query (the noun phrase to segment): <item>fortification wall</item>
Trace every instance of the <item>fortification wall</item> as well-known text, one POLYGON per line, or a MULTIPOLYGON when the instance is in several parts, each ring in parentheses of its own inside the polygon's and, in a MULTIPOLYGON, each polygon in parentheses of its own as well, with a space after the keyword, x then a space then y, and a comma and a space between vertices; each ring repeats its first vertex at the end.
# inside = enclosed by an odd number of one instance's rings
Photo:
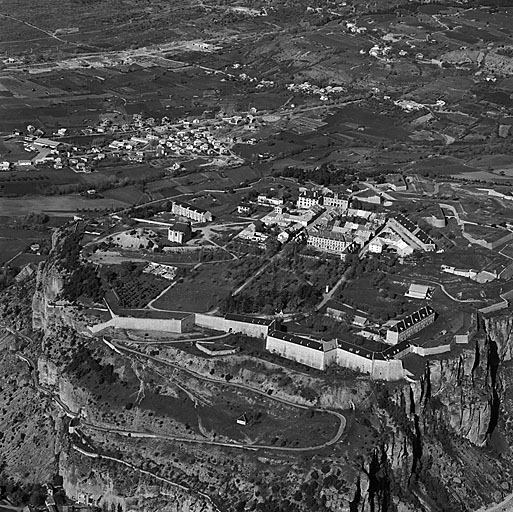
POLYGON ((337 365, 348 368, 364 373, 370 374, 372 370, 372 360, 354 353, 338 348, 337 349, 337 365))
POLYGON ((441 354, 446 353, 451 351, 451 347, 450 343, 448 344, 441 345, 434 347, 430 347, 412 346, 411 352, 423 357, 441 354))
POLYGON ((371 376, 373 379, 391 381, 399 380, 404 378, 405 374, 402 362, 401 360, 388 360, 390 361, 375 360, 372 368, 371 376))
POLYGON ((143 318, 125 317, 117 316, 106 322, 89 327, 92 332, 96 333, 108 327, 113 327, 119 329, 154 331, 179 333, 188 332, 192 330, 194 326, 194 315, 190 315, 181 319, 161 319, 143 318))
POLYGON ((196 325, 224 332, 229 332, 240 333, 248 336, 264 338, 268 335, 269 330, 269 326, 265 325, 255 324, 226 319, 222 317, 197 313, 195 315, 195 321, 196 325))
MULTIPOLYGON (((266 349, 271 352, 278 354, 286 358, 308 366, 322 370, 326 369, 326 358, 324 352, 299 345, 294 343, 290 343, 270 336, 268 336, 266 342, 266 349)), ((333 361, 337 358, 335 354, 329 356, 329 360, 333 361)), ((332 350, 334 354, 336 350, 332 350)))
POLYGON ((195 316, 195 322, 198 326, 212 329, 217 330, 224 332, 228 332, 229 330, 226 325, 226 320, 222 317, 197 313, 193 316, 195 316))

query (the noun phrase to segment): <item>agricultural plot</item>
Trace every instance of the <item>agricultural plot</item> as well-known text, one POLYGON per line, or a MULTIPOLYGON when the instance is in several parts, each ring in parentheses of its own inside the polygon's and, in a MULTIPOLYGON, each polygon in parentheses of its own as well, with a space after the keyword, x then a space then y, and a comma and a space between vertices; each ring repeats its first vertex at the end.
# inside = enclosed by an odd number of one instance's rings
POLYGON ((87 199, 77 195, 70 195, 68 196, 35 196, 24 198, 23 202, 15 198, 3 198, 0 202, 0 216, 23 216, 28 212, 45 212, 54 216, 72 217, 74 213, 80 210, 100 211, 101 210, 115 208, 125 208, 127 204, 113 199, 87 199))
POLYGON ((391 119, 382 115, 374 113, 364 108, 356 106, 348 106, 338 110, 336 114, 326 117, 327 126, 322 129, 332 132, 351 132, 360 127, 364 128, 364 134, 386 139, 401 140, 407 140, 409 133, 391 119))
POLYGON ((115 299, 118 307, 129 309, 133 308, 135 309, 144 307, 170 284, 168 280, 149 274, 141 272, 146 264, 139 264, 128 263, 118 266, 108 266, 102 268, 101 275, 106 285, 112 288, 113 292, 109 297, 115 299))
POLYGON ((140 187, 133 185, 131 186, 121 187, 108 190, 102 192, 102 195, 104 198, 117 200, 127 204, 136 204, 151 200, 146 193, 143 193, 140 187))
POLYGON ((231 290, 232 284, 228 278, 227 273, 231 265, 231 262, 217 262, 213 264, 206 263, 186 274, 183 279, 178 281, 176 285, 171 288, 161 297, 153 303, 153 306, 158 309, 201 312, 206 312, 218 307, 219 303, 231 290))
POLYGON ((27 243, 22 240, 10 240, 0 239, 0 265, 4 265, 7 261, 8 262, 12 259, 17 255, 23 252, 27 247, 27 243))
POLYGON ((381 320, 387 320, 396 316, 401 313, 410 311, 412 309, 404 295, 406 287, 401 286, 394 282, 383 278, 383 274, 377 273, 366 273, 365 275, 358 277, 346 285, 337 292, 337 299, 341 301, 371 314, 372 316, 381 320))

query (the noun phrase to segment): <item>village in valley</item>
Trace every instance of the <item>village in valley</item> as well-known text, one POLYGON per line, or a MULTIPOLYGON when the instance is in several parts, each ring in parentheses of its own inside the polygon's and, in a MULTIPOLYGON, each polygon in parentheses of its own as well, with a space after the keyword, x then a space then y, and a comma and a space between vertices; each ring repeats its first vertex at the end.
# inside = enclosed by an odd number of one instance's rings
MULTIPOLYGON (((509 281, 513 272, 513 226, 507 215, 513 196, 506 188, 435 179, 417 172, 392 173, 327 186, 301 176, 306 171, 291 166, 228 189, 191 190, 178 186, 163 197, 147 194, 149 200, 125 208, 113 207, 103 212, 85 209, 72 215, 81 247, 80 264, 71 270, 70 285, 51 307, 62 308, 86 307, 90 332, 111 338, 133 330, 146 332, 145 336, 168 336, 180 343, 188 338, 196 348, 210 355, 233 354, 242 349, 234 333, 254 338, 258 352, 283 364, 296 363, 323 371, 336 368, 353 370, 379 380, 419 380, 429 359, 441 358, 469 344, 478 328, 478 317, 508 308, 513 291, 509 281)), ((231 119, 181 121, 177 123, 134 115, 123 127, 129 137, 104 120, 94 130, 110 130, 116 137, 87 151, 60 140, 59 135, 46 139, 29 125, 25 134, 15 133, 11 139, 39 154, 33 160, 59 169, 65 164, 75 172, 88 172, 95 161, 116 159, 150 161, 170 155, 199 155, 238 169, 244 161, 233 153, 234 135, 231 119)), ((235 117, 245 127, 259 124, 257 112, 235 117)), ((185 171, 183 162, 169 166, 169 176, 178 176, 185 171)), ((90 188, 82 194, 93 202, 102 193, 90 188)), ((271 155, 257 154, 255 162, 268 161, 271 155)), ((317 171, 334 175, 333 166, 317 171)), ((307 175, 316 176, 313 166, 307 175)))

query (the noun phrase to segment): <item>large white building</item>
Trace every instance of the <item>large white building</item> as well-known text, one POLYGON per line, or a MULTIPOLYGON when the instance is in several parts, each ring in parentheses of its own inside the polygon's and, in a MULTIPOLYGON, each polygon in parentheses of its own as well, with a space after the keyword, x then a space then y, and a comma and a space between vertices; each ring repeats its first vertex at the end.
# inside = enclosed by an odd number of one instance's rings
POLYGON ((308 232, 307 245, 314 247, 324 252, 327 252, 335 254, 343 254, 353 241, 352 237, 347 236, 342 233, 328 229, 320 229, 316 230, 311 230, 308 232))
POLYGON ((322 204, 323 198, 321 192, 317 191, 311 191, 305 190, 300 193, 296 204, 298 209, 308 209, 315 205, 319 205, 322 204))
POLYGON ((285 358, 320 370, 324 370, 331 365, 335 365, 347 368, 363 373, 370 374, 372 378, 384 380, 398 380, 409 376, 403 367, 402 361, 395 356, 406 354, 410 351, 409 345, 389 347, 380 352, 374 352, 345 340, 332 340, 328 341, 309 338, 279 331, 271 331, 267 337, 266 342, 266 349, 285 358))
POLYGON ((332 195, 325 195, 323 199, 323 205, 326 207, 334 207, 338 208, 342 210, 347 210, 349 206, 349 200, 347 197, 343 197, 339 196, 340 195, 336 193, 332 195))
POLYGON ((171 213, 183 217, 193 220, 197 222, 208 222, 212 221, 212 213, 208 211, 198 207, 189 204, 184 202, 177 201, 173 201, 172 204, 171 213))
POLYGON ((335 340, 327 341, 317 340, 279 331, 274 331, 266 337, 266 349, 271 352, 305 365, 321 370, 325 370, 328 365, 336 363, 336 352, 337 344, 335 340))
POLYGON ((177 222, 168 228, 168 241, 180 244, 184 244, 192 238, 192 233, 191 226, 189 222, 177 222))

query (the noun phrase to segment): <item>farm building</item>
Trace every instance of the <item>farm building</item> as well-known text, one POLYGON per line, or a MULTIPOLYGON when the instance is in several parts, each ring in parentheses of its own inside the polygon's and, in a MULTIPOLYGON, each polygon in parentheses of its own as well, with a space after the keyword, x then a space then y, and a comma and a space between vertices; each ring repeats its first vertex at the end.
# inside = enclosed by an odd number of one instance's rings
POLYGON ((430 290, 429 286, 425 285, 418 284, 412 283, 409 288, 405 295, 408 297, 413 298, 424 300, 426 299, 430 291, 430 290))

